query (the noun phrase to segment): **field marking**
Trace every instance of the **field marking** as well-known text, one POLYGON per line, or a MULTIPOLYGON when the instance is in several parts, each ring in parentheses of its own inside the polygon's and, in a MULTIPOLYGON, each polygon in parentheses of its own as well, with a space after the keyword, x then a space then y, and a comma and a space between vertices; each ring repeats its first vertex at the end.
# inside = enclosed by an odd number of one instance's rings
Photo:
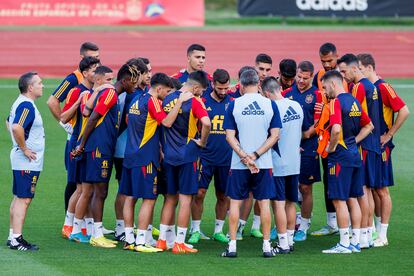
MULTIPOLYGON (((414 88, 414 84, 395 84, 391 87, 398 89, 407 89, 414 88)), ((16 88, 17 90, 17 83, 16 81, 16 85, 6 84, 0 84, 0 89, 9 89, 16 88)), ((56 85, 44 85, 44 88, 57 88, 58 84, 56 85)))

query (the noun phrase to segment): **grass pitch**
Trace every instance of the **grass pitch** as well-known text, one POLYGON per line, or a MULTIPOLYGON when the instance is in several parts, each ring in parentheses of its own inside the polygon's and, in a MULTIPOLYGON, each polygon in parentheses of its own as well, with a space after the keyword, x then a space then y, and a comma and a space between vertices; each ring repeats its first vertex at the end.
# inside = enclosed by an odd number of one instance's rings
MULTIPOLYGON (((309 237, 307 241, 295 244, 295 253, 266 260, 261 257, 261 240, 251 238, 246 235, 244 240, 238 243, 239 258, 235 259, 223 259, 218 256, 226 245, 213 241, 201 241, 197 247, 200 252, 194 255, 178 256, 166 252, 155 255, 123 251, 119 245, 116 249, 94 248, 88 245, 78 244, 62 239, 60 233, 64 217, 63 195, 66 183, 63 159, 65 132, 52 117, 46 105, 47 99, 59 80, 49 79, 45 80, 46 88, 43 96, 36 103, 43 117, 46 134, 46 146, 45 165, 38 184, 35 198, 28 212, 24 233, 26 238, 40 246, 39 252, 18 252, 10 250, 5 246, 9 227, 9 205, 12 198, 12 176, 9 157, 11 143, 10 136, 5 127, 4 120, 7 116, 11 106, 18 94, 17 80, 8 80, 2 79, 0 83, 2 102, 0 106, 0 169, 0 274, 24 274, 49 275, 72 274, 114 275, 141 274, 237 274, 241 275, 262 274, 318 274, 323 275, 334 274, 412 274, 413 244, 411 232, 414 227, 413 216, 414 211, 412 181, 414 177, 412 157, 414 153, 413 141, 414 133, 414 122, 412 115, 395 138, 396 148, 393 154, 396 186, 391 188, 393 203, 393 211, 389 231, 390 246, 384 248, 370 249, 361 253, 343 256, 324 255, 320 251, 334 245, 338 240, 338 236, 322 237, 309 237)), ((322 187, 322 183, 316 183, 314 190, 314 214, 310 231, 316 230, 324 224, 325 218, 322 187)), ((207 234, 212 235, 214 227, 214 192, 210 189, 205 202, 202 230, 207 234)), ((117 181, 111 180, 110 191, 105 205, 104 224, 107 228, 113 228, 115 220, 113 204, 117 189, 117 181)), ((414 80, 391 80, 391 85, 408 84, 412 87, 398 88, 397 91, 413 111, 414 95, 411 90, 414 84, 414 80)), ((153 225, 158 226, 159 220, 161 197, 157 205, 153 225)), ((251 219, 246 227, 247 233, 250 228, 251 219)))

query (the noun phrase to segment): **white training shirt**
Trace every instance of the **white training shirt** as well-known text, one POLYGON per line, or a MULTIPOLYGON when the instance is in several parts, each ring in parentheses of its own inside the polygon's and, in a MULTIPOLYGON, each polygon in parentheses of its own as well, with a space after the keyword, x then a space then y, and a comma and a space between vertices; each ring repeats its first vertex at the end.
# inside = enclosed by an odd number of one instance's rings
MULTIPOLYGON (((274 128, 281 128, 282 126, 278 108, 274 102, 264 97, 258 93, 247 93, 231 102, 227 108, 223 126, 226 129, 237 130, 236 134, 243 150, 247 153, 252 153, 261 147, 267 139, 269 135, 269 129, 274 128)), ((270 149, 258 159, 255 162, 259 169, 269 169, 273 167, 271 153, 270 149)), ((233 151, 231 165, 231 169, 248 169, 241 161, 239 156, 233 151)))
POLYGON ((280 132, 280 140, 272 147, 273 173, 274 176, 285 176, 296 175, 300 173, 300 146, 302 135, 303 111, 299 103, 286 98, 275 101, 281 115, 282 123, 282 128, 280 132))
POLYGON ((13 104, 11 109, 8 121, 13 145, 10 155, 12 170, 42 171, 43 167, 45 144, 45 136, 42 118, 33 100, 21 94, 19 96, 13 104), (13 136, 12 127, 14 123, 21 125, 25 130, 26 147, 36 153, 36 160, 29 160, 24 154, 18 146, 13 136))

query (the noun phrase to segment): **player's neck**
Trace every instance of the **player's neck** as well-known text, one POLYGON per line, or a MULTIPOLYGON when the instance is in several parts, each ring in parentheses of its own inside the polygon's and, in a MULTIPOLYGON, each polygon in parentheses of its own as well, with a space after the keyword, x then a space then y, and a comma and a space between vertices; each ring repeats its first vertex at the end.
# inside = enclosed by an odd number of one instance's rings
POLYGON ((300 93, 301 92, 302 93, 308 90, 312 87, 312 84, 311 84, 306 87, 302 89, 301 89, 298 87, 297 87, 300 93))
POLYGON ((196 71, 197 70, 193 69, 189 64, 186 69, 186 70, 189 74, 196 71))
POLYGON ((380 79, 376 73, 374 72, 367 78, 373 83, 374 83, 380 79))
POLYGON ((358 72, 357 71, 356 76, 354 80, 355 85, 357 83, 362 79, 366 77, 360 72, 358 72))
POLYGON ((210 95, 215 101, 220 102, 224 100, 218 97, 217 96, 215 92, 214 91, 210 93, 210 95))
POLYGON ((143 83, 139 85, 138 84, 138 88, 142 90, 145 90, 146 85, 147 84, 143 83))
POLYGON ((253 94, 258 93, 258 87, 256 86, 246 86, 245 88, 244 86, 243 93, 244 94, 253 94))
POLYGON ((28 92, 20 95, 26 96, 25 97, 30 99, 34 101, 38 98, 34 95, 28 92))
POLYGON ((118 93, 125 92, 123 91, 127 92, 123 89, 123 87, 120 81, 117 81, 114 85, 115 89, 117 92, 118 93))
POLYGON ((83 84, 86 88, 91 89, 93 87, 93 83, 90 82, 84 78, 82 82, 82 86, 83 84))

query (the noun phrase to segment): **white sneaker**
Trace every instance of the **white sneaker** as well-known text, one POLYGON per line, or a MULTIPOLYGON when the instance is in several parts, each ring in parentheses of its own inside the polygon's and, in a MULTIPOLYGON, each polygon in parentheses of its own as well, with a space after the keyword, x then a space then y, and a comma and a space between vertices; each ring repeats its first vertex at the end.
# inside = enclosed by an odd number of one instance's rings
POLYGON ((387 239, 383 240, 381 238, 377 238, 374 242, 374 247, 381 247, 388 246, 388 244, 389 244, 387 239))
POLYGON ((370 247, 369 242, 368 244, 368 240, 360 240, 360 248, 363 249, 369 249, 370 247))
POLYGON ((102 228, 103 235, 115 234, 114 233, 114 232, 115 231, 111 230, 106 229, 103 225, 103 230, 102 228))
POLYGON ((339 243, 338 242, 335 246, 329 249, 321 251, 323 252, 321 253, 330 254, 348 254, 352 253, 352 249, 350 247, 346 247, 342 245, 339 243))

